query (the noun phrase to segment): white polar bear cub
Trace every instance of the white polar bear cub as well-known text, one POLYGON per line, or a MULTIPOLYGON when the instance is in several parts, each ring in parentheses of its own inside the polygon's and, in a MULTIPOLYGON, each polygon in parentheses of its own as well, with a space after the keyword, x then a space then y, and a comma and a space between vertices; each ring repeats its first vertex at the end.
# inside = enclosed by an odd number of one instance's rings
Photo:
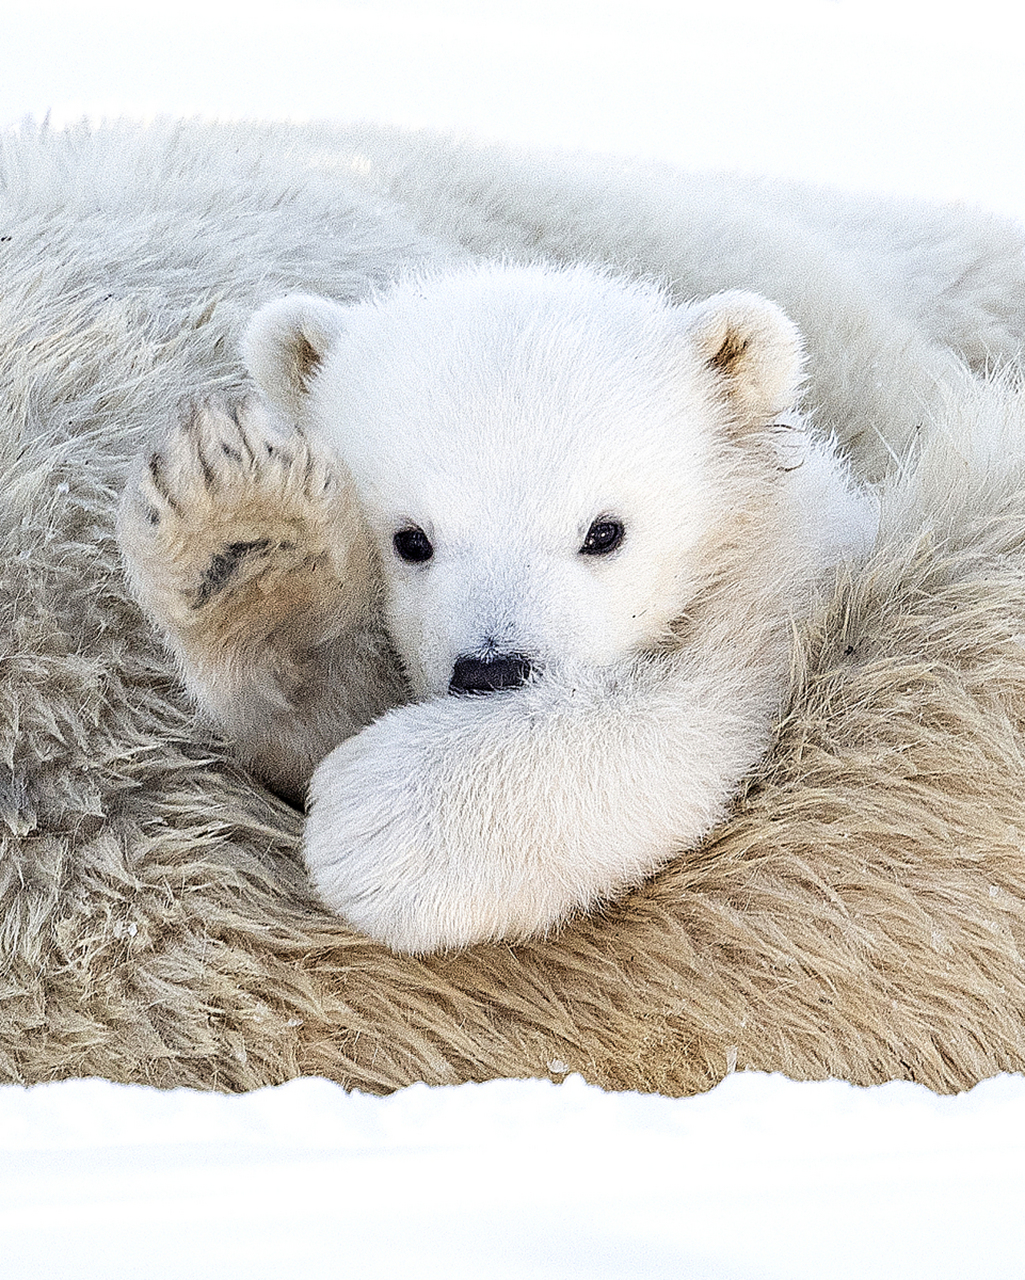
MULTIPOLYGON (((786 686, 793 618, 808 608, 823 574, 874 536, 875 507, 825 441, 812 438, 792 411, 801 379, 800 337, 776 306, 755 295, 729 292, 693 306, 675 306, 661 289, 582 267, 477 265, 442 274, 414 276, 353 307, 301 295, 270 304, 255 316, 245 343, 249 367, 265 398, 345 481, 371 542, 346 588, 370 604, 349 627, 366 629, 376 600, 413 701, 390 708, 328 753, 312 774, 305 858, 322 899, 351 923, 399 951, 418 952, 541 933, 615 895, 706 835, 765 748, 786 686)), ((177 642, 189 678, 244 742, 257 697, 240 689, 237 657, 192 656, 177 642)), ((288 711, 299 735, 322 743, 349 692, 326 685, 288 711)), ((122 531, 137 586, 144 575, 122 531)), ((393 677, 368 668, 368 684, 393 677)), ((354 643, 338 626, 334 646, 354 643)))

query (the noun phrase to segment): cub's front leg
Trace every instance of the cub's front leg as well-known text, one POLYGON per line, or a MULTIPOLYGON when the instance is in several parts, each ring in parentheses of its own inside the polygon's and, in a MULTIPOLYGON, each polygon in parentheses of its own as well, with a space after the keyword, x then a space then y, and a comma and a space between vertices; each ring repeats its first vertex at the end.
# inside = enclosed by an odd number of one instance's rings
POLYGON ((421 953, 494 939, 519 939, 547 932, 572 914, 619 894, 701 839, 722 815, 741 778, 765 750, 779 687, 745 664, 703 663, 640 662, 631 670, 543 680, 532 686, 482 697, 447 696, 393 710, 326 756, 312 777, 305 854, 311 877, 325 903, 362 931, 401 952, 421 953))
POLYGON ((134 466, 119 512, 119 540, 136 596, 162 630, 193 695, 237 743, 242 760, 276 790, 299 800, 314 766, 334 746, 405 696, 381 621, 379 572, 346 475, 337 463, 300 434, 281 428, 256 396, 235 405, 210 400, 189 406, 169 431, 153 441, 134 466))

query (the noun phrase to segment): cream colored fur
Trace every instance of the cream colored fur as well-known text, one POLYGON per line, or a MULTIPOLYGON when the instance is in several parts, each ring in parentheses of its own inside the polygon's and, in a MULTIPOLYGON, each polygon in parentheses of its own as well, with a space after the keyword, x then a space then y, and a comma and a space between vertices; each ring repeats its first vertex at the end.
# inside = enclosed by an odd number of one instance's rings
POLYGON ((600 1084, 681 1093, 708 1087, 734 1066, 867 1082, 903 1077, 950 1091, 1025 1060, 1022 770, 1025 765, 1023 407, 1013 380, 983 383, 963 368, 1011 359, 1021 343, 1021 238, 1013 227, 959 210, 895 209, 790 189, 584 161, 527 158, 386 131, 178 126, 6 138, 0 204, 0 321, 4 678, 0 686, 0 887, 4 996, 0 1004, 0 1070, 12 1081, 96 1073, 123 1080, 241 1090, 316 1071, 361 1088, 578 1070, 600 1084), (681 301, 740 286, 780 301, 806 335, 814 421, 845 439, 859 474, 886 474, 877 549, 799 628, 785 714, 724 823, 638 888, 543 940, 415 961, 367 941, 318 907, 298 859, 301 818, 264 790, 190 708, 168 657, 129 596, 111 526, 128 465, 155 430, 175 430, 180 397, 245 394, 237 344, 253 310, 290 291, 354 301, 408 267, 504 251, 509 258, 590 260, 666 281, 681 301))

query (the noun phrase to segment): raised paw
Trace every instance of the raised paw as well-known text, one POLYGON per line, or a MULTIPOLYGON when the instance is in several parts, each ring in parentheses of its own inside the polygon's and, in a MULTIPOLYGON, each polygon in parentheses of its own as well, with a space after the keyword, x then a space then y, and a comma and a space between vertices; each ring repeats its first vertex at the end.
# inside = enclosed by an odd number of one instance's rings
POLYGON ((293 575, 307 576, 318 566, 327 571, 338 554, 347 555, 355 532, 353 504, 339 469, 301 435, 280 430, 256 396, 236 405, 207 399, 189 406, 173 428, 154 441, 137 462, 122 505, 119 531, 122 547, 140 599, 163 626, 172 630, 207 626, 216 614, 262 613, 264 630, 278 610, 269 599, 240 600, 239 595, 274 597, 283 605, 280 590, 293 575))
POLYGON ((284 776, 291 792, 326 750, 402 697, 380 621, 379 577, 370 543, 346 473, 331 456, 299 433, 281 428, 255 395, 236 405, 210 399, 190 405, 171 429, 154 440, 135 463, 121 506, 118 536, 136 596, 161 628, 195 696, 234 736, 247 757, 266 778, 284 776))

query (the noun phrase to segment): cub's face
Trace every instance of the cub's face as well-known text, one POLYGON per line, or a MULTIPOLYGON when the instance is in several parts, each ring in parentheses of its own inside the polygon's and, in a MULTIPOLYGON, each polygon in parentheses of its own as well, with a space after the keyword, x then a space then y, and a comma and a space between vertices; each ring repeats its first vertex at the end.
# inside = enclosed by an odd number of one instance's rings
POLYGON ((430 457, 409 456, 387 472, 360 470, 357 482, 376 541, 386 581, 389 630, 418 694, 481 691, 518 683, 532 674, 577 665, 606 665, 662 639, 698 581, 700 548, 710 489, 707 462, 697 441, 684 483, 664 483, 661 462, 652 457, 648 469, 614 440, 593 458, 562 448, 548 448, 524 430, 510 433, 520 446, 463 458, 462 468, 436 467, 430 457))
POLYGON ((753 412, 767 417, 793 394, 799 357, 793 329, 770 304, 739 294, 750 313, 746 337, 718 311, 673 307, 654 289, 627 284, 584 270, 489 268, 401 285, 379 300, 347 309, 309 298, 274 304, 257 317, 249 338, 250 364, 268 397, 333 446, 353 476, 365 518, 375 538, 385 579, 387 619, 393 641, 418 695, 491 692, 551 671, 610 665, 661 642, 714 568, 707 563, 710 535, 726 517, 743 451, 735 440, 756 379, 738 380, 738 368, 765 329, 786 354, 786 377, 763 392, 753 412))

